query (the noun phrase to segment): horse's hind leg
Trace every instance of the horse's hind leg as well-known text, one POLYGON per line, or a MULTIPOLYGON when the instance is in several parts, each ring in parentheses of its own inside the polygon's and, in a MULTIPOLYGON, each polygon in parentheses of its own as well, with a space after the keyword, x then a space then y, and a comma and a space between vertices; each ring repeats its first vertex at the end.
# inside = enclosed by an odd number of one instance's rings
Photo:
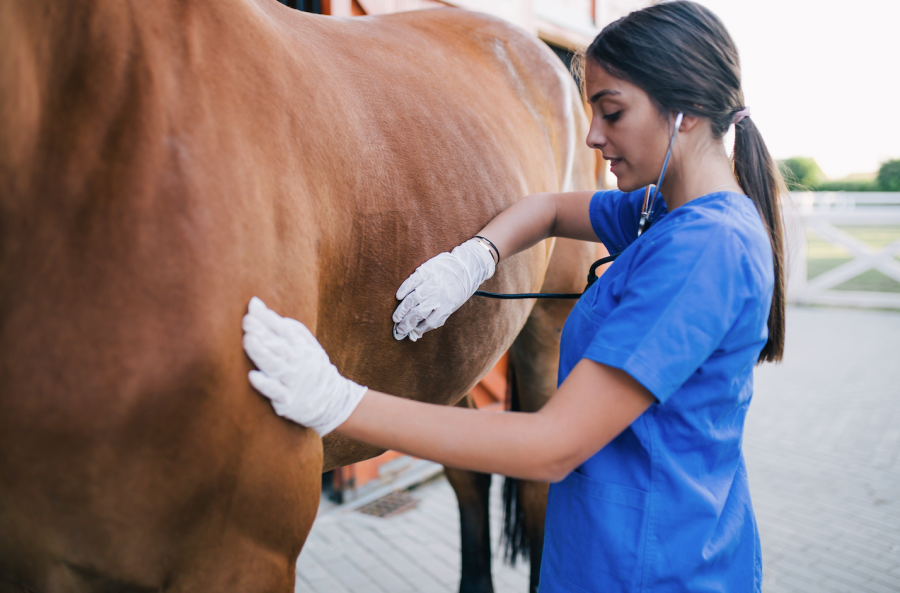
MULTIPOLYGON (((574 302, 566 300, 540 300, 535 306, 527 322, 510 349, 509 366, 510 401, 514 409, 526 412, 537 412, 556 390, 560 333, 574 302)), ((461 593, 492 591, 489 519, 489 489, 492 476, 446 467, 445 472, 457 496, 460 510, 462 560, 461 593)), ((530 590, 536 593, 539 580, 548 484, 507 478, 504 488, 506 514, 504 527, 508 558, 513 562, 520 555, 531 559, 530 590)), ((541 291, 571 293, 583 291, 589 265, 604 254, 599 245, 558 239, 541 291)), ((471 397, 466 397, 456 405, 472 407, 471 397)))
MULTIPOLYGON (((524 412, 536 412, 545 404, 556 390, 560 337, 564 323, 573 306, 572 300, 540 300, 536 304, 528 320, 509 351, 510 409, 524 412)), ((504 485, 504 530, 507 558, 514 562, 519 555, 530 559, 530 591, 537 592, 543 543, 548 484, 507 478, 504 485)), ((602 248, 596 245, 558 239, 542 291, 570 293, 583 291, 587 272, 593 260, 603 255, 602 248)))
MULTIPOLYGON (((537 307, 509 351, 509 407, 510 411, 537 412, 555 391, 555 383, 558 354, 558 334, 544 307, 537 307)), ((544 534, 544 525, 548 488, 546 483, 511 478, 507 477, 504 483, 504 529, 505 549, 507 560, 514 564, 519 556, 530 561, 530 592, 536 593, 538 586, 544 534)))
MULTIPOLYGON (((480 473, 445 466, 444 471, 456 495, 459 507, 462 566, 459 593, 492 593, 491 553, 489 517, 489 492, 492 475, 480 473)), ((470 394, 456 405, 474 408, 470 394)))

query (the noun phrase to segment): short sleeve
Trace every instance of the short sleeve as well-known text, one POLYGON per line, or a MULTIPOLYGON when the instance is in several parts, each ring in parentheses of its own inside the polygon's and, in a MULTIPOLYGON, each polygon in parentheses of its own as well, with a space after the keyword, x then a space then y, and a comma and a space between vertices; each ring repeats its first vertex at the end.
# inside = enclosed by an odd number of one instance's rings
POLYGON ((680 388, 720 346, 752 294, 753 275, 744 246, 727 225, 706 220, 695 223, 688 220, 676 222, 677 231, 660 234, 647 233, 636 249, 619 302, 608 314, 585 351, 584 357, 625 371, 649 390, 661 404, 680 388))
MULTIPOLYGON (((625 193, 618 190, 597 191, 592 197, 589 208, 590 220, 594 231, 608 250, 612 253, 621 252, 637 238, 638 227, 646 188, 642 188, 633 192, 625 193)), ((666 214, 666 208, 664 200, 658 196, 651 215, 651 221, 657 221, 666 214)))

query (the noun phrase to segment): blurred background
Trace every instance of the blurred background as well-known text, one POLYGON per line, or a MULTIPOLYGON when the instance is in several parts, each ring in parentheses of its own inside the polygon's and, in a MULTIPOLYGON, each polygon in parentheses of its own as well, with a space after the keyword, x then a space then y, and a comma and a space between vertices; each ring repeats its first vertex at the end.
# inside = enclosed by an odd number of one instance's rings
MULTIPOLYGON (((883 162, 900 158, 900 78, 897 74, 900 57, 900 3, 895 0, 699 0, 721 18, 735 40, 740 52, 746 101, 774 156, 779 159, 813 159, 813 174, 800 177, 813 189, 826 182, 852 181, 873 182, 883 162)), ((655 3, 651 0, 279 0, 296 9, 336 16, 358 16, 450 5, 494 14, 533 32, 561 54, 585 46, 602 27, 633 10, 655 3)), ((899 179, 892 188, 900 191, 899 179)))

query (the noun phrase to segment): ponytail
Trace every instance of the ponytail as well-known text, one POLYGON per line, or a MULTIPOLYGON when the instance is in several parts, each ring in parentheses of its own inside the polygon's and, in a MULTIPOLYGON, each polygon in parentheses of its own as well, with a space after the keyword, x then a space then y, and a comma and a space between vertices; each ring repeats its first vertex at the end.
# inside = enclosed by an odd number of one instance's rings
POLYGON ((773 256, 774 272, 774 287, 771 307, 768 320, 768 340, 760 354, 758 362, 776 362, 782 359, 785 340, 785 296, 786 292, 784 236, 780 198, 787 191, 780 171, 772 158, 758 129, 749 117, 735 123, 735 136, 733 160, 735 175, 741 187, 754 203, 769 236, 773 256))

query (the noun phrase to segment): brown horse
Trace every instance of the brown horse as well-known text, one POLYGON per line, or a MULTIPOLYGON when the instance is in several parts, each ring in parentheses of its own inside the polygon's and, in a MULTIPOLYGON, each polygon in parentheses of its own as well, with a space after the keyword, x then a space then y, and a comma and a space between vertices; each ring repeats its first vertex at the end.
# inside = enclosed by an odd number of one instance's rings
MULTIPOLYGON (((555 57, 535 39, 497 20, 451 9, 347 20, 301 14, 270 0, 81 0, 8 0, 0 9, 0 591, 290 591, 294 583, 294 563, 315 516, 323 467, 323 444, 312 431, 279 419, 245 379, 251 364, 242 353, 240 319, 252 294, 311 327, 344 375, 382 391, 447 405, 458 401, 512 343, 532 313, 532 302, 472 300, 439 329, 415 343, 393 341, 390 320, 396 288, 422 261, 467 239, 494 215, 527 193, 592 187, 595 158, 582 142, 586 126, 575 87, 555 57)), ((501 292, 538 291, 547 280, 558 290, 579 291, 593 248, 548 241, 503 263, 486 288, 501 292)), ((325 439, 325 469, 375 455, 372 448, 334 437, 325 439)))

